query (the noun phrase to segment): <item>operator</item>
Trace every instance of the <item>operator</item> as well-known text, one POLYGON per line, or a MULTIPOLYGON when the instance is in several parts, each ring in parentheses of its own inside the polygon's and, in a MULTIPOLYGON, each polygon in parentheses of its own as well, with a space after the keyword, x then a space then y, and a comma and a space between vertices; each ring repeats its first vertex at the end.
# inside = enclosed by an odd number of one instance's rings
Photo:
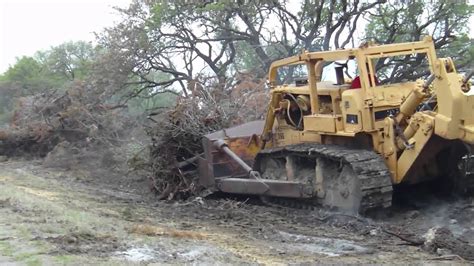
MULTIPOLYGON (((353 80, 351 84, 350 90, 351 89, 356 89, 361 88, 361 85, 360 76, 356 76, 353 80)), ((368 72, 368 77, 370 85, 373 86, 371 77, 373 76, 374 78, 375 84, 376 86, 380 83, 379 82, 376 76, 371 74, 371 72, 368 64, 366 64, 368 72)))

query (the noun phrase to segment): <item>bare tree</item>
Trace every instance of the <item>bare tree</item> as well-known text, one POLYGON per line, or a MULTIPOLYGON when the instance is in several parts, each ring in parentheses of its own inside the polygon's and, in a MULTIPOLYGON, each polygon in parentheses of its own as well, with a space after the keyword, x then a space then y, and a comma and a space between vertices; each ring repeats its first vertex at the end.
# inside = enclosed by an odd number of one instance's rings
MULTIPOLYGON (((367 30, 366 38, 375 40, 379 43, 388 43, 404 41, 416 41, 426 34, 435 35, 436 48, 442 51, 446 50, 462 56, 472 53, 472 41, 466 41, 466 24, 473 11, 471 5, 461 1, 452 4, 446 0, 426 2, 420 1, 393 1, 381 0, 371 1, 302 0, 296 5, 288 0, 232 1, 227 0, 196 2, 156 0, 135 0, 130 8, 121 10, 124 20, 115 27, 109 29, 101 37, 101 43, 111 51, 115 57, 126 58, 131 65, 132 79, 129 84, 137 86, 130 97, 142 94, 151 95, 166 92, 170 92, 186 96, 192 95, 197 86, 206 87, 212 83, 215 89, 225 91, 235 84, 235 74, 241 72, 253 73, 258 78, 264 77, 271 62, 277 59, 297 54, 303 49, 313 51, 345 48, 356 44, 355 33, 367 30), (366 18, 369 22, 366 29, 360 29, 360 22, 366 18)), ((405 71, 396 73, 388 78, 401 79, 410 74, 424 76, 421 72, 405 71)), ((409 60, 389 63, 403 66, 421 64, 422 60, 418 58, 413 62, 409 60)), ((473 61, 460 60, 460 67, 473 61)))
POLYGON ((130 83, 140 86, 141 90, 136 90, 135 94, 141 93, 145 90, 155 93, 180 90, 179 94, 188 95, 195 89, 195 85, 201 82, 197 77, 215 78, 221 89, 227 89, 233 82, 232 76, 237 72, 252 72, 258 77, 263 77, 273 60, 298 53, 301 49, 316 50, 327 50, 331 48, 343 48, 350 44, 359 18, 370 10, 385 2, 385 0, 373 1, 312 1, 304 0, 297 10, 290 10, 288 1, 220 1, 198 4, 179 1, 149 1, 137 0, 127 9, 120 10, 126 18, 119 25, 109 29, 101 36, 102 44, 118 56, 130 59, 133 64, 132 71, 136 78, 130 83), (251 64, 235 64, 237 57, 250 57, 251 64), (158 79, 155 73, 164 73, 158 79))
MULTIPOLYGON (((474 40, 468 36, 469 20, 474 12, 474 6, 469 4, 465 1, 456 1, 440 0, 438 1, 391 1, 370 11, 369 22, 366 29, 366 38, 381 44, 400 42, 418 41, 424 36, 429 35, 433 37, 439 56, 449 56, 454 58, 458 68, 472 68, 474 63, 474 40)), ((415 57, 407 56, 390 60, 379 60, 376 65, 377 70, 391 69, 383 80, 399 81, 405 79, 415 79, 428 75, 427 63, 423 55, 415 57)))

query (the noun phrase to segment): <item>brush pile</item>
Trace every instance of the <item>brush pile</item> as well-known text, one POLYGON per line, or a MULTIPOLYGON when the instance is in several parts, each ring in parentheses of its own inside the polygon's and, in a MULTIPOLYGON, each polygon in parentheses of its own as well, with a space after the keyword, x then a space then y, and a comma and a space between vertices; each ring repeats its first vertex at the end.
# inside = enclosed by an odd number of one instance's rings
POLYGON ((203 152, 201 141, 203 135, 244 122, 257 119, 263 116, 268 99, 263 82, 257 82, 247 79, 243 79, 227 93, 217 90, 204 89, 200 87, 194 90, 192 96, 179 98, 175 106, 171 110, 151 114, 149 119, 153 122, 148 129, 148 134, 152 140, 152 144, 150 152, 152 172, 151 179, 153 189, 159 194, 158 199, 182 199, 194 194, 199 191, 197 180, 197 159, 203 152))
POLYGON ((73 143, 74 147, 79 148, 117 144, 129 122, 121 115, 120 106, 115 106, 104 104, 100 97, 94 94, 88 84, 81 82, 75 82, 68 90, 60 92, 53 91, 20 98, 17 102, 10 125, 0 131, 0 154, 7 156, 38 157, 44 157, 60 143, 64 142, 73 143))

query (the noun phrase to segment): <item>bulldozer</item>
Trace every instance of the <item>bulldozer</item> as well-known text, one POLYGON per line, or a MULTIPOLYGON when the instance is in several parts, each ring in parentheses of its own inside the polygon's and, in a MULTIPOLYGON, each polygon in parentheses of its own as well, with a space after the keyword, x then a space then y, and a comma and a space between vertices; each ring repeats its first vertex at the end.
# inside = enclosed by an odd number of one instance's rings
POLYGON ((204 152, 198 163, 200 185, 213 191, 236 194, 254 195, 270 198, 281 198, 301 201, 306 203, 362 213, 372 209, 391 207, 393 187, 402 184, 416 184, 433 180, 462 194, 474 189, 474 177, 472 148, 474 144, 474 94, 469 93, 473 73, 459 74, 451 58, 437 58, 434 42, 430 36, 425 36, 421 41, 381 45, 366 43, 357 48, 314 52, 303 51, 298 55, 276 61, 271 64, 268 77, 270 100, 264 121, 255 121, 231 128, 221 130, 204 136, 202 141, 204 152), (417 61, 419 68, 412 79, 406 79, 393 73, 406 71, 406 63, 417 61))

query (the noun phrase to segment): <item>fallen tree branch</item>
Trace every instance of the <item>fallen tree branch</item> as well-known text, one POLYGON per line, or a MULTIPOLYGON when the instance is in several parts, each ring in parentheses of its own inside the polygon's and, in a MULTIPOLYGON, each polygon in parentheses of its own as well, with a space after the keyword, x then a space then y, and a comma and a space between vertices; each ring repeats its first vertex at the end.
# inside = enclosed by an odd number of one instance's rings
POLYGON ((202 153, 195 156, 185 160, 177 163, 177 168, 182 168, 192 164, 195 165, 196 161, 203 156, 203 153, 202 153))
POLYGON ((448 260, 457 259, 464 262, 473 262, 471 261, 465 260, 465 259, 458 255, 454 254, 450 255, 446 255, 432 258, 429 259, 432 260, 448 260))
POLYGON ((394 236, 412 245, 417 246, 421 246, 423 245, 425 241, 420 239, 411 239, 400 234, 381 227, 380 229, 384 232, 392 236, 394 236))

